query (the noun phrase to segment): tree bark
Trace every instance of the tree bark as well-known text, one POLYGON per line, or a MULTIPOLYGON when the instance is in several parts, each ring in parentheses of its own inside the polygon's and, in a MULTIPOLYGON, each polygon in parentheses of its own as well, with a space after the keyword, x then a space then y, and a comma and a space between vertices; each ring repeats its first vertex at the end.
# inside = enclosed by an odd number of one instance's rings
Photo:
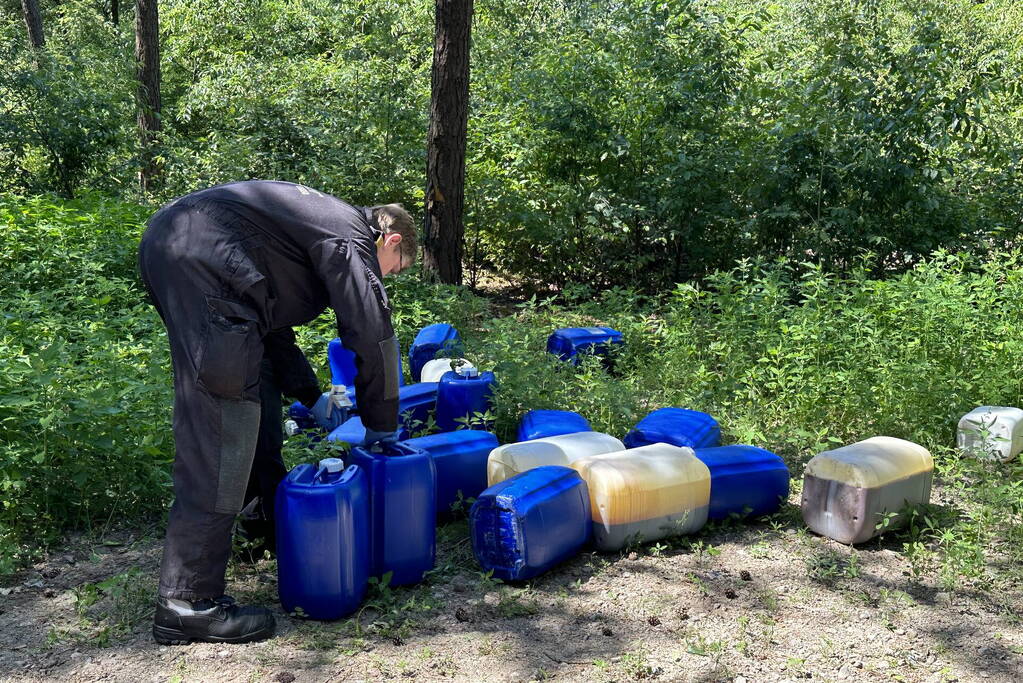
POLYGON ((140 187, 143 193, 148 193, 155 185, 159 176, 160 170, 155 158, 155 141, 161 126, 160 121, 161 102, 160 87, 159 25, 157 0, 136 0, 136 17, 135 21, 136 45, 138 124, 140 140, 140 170, 139 175, 140 187))
POLYGON ((110 8, 110 12, 111 20, 114 26, 119 26, 119 0, 111 0, 110 8))
POLYGON ((45 43, 41 16, 37 0, 22 0, 22 8, 30 42, 33 48, 42 48, 45 43))
POLYGON ((473 7, 473 0, 435 0, 436 20, 434 53, 432 69, 432 92, 428 138, 427 181, 425 204, 424 267, 427 276, 447 283, 460 284, 462 279, 462 257, 464 233, 463 219, 466 133, 468 108, 470 36, 473 7))

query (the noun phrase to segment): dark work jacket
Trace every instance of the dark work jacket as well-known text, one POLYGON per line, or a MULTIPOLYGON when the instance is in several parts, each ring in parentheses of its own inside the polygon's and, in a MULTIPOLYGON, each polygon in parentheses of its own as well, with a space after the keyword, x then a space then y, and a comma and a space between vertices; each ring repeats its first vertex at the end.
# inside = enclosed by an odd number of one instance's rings
POLYGON ((274 357, 275 365, 293 366, 300 372, 301 351, 294 344, 293 326, 307 323, 319 316, 329 305, 336 315, 338 335, 356 358, 356 393, 363 424, 375 431, 394 431, 397 427, 398 390, 397 343, 391 323, 390 306, 382 280, 375 244, 380 232, 373 224, 370 210, 348 204, 328 194, 301 185, 275 181, 241 181, 213 187, 181 197, 166 206, 188 206, 221 216, 230 215, 229 224, 244 227, 239 236, 239 259, 228 258, 227 267, 234 282, 244 289, 248 283, 266 285, 250 288, 260 299, 254 302, 268 332, 264 339, 265 353, 274 357))

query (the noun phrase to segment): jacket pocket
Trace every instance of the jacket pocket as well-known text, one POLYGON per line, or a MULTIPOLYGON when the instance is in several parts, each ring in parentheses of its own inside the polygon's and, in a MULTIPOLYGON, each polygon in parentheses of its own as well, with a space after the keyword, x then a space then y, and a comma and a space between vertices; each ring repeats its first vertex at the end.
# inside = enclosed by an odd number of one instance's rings
POLYGON ((258 400, 259 367, 262 355, 262 343, 257 314, 250 308, 240 303, 218 297, 206 296, 208 317, 198 367, 198 382, 213 395, 224 398, 258 400))
POLYGON ((240 296, 244 294, 256 284, 264 281, 266 278, 249 255, 249 250, 259 248, 262 243, 253 239, 243 244, 236 244, 232 246, 225 261, 223 272, 229 287, 233 292, 240 296))

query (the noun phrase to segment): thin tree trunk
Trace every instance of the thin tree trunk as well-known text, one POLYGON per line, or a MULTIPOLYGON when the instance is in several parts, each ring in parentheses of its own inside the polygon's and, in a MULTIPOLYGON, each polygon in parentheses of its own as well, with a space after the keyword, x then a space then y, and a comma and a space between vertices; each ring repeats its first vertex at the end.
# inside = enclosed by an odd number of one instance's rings
POLYGON ((119 0, 111 0, 110 11, 111 20, 114 26, 119 26, 119 0))
POLYGON ((468 108, 470 35, 473 10, 473 0, 435 0, 436 14, 435 45, 432 70, 432 89, 429 131, 428 135, 427 182, 425 206, 424 267, 428 276, 446 283, 460 284, 462 279, 463 222, 466 133, 468 108))
POLYGON ((37 0, 22 0, 22 8, 30 42, 33 48, 42 48, 45 43, 41 16, 37 0))
POLYGON ((138 124, 140 139, 140 187, 143 193, 147 193, 155 186, 160 170, 155 158, 155 140, 161 126, 160 121, 161 101, 160 92, 159 30, 158 7, 157 0, 136 0, 136 47, 138 118, 138 124))

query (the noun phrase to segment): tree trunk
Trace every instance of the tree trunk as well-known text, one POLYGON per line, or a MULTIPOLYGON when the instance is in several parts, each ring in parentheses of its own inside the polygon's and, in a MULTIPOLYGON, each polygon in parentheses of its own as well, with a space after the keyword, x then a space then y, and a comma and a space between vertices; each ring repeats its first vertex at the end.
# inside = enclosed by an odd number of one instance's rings
POLYGON ((119 0, 111 0, 110 9, 110 14, 111 20, 114 26, 119 26, 119 0))
POLYGON ((140 139, 140 187, 143 193, 147 193, 155 186, 160 170, 155 158, 155 140, 160 128, 161 97, 160 93, 159 30, 158 8, 157 0, 136 0, 136 18, 135 22, 136 46, 138 124, 140 139))
POLYGON ((22 0, 22 8, 30 42, 33 48, 42 48, 45 44, 41 16, 37 0, 22 0))
POLYGON ((463 219, 466 133, 468 107, 470 34, 473 6, 472 0, 436 0, 435 44, 432 71, 432 89, 429 131, 428 135, 427 180, 425 204, 424 265, 427 275, 446 283, 460 284, 462 279, 463 219))

